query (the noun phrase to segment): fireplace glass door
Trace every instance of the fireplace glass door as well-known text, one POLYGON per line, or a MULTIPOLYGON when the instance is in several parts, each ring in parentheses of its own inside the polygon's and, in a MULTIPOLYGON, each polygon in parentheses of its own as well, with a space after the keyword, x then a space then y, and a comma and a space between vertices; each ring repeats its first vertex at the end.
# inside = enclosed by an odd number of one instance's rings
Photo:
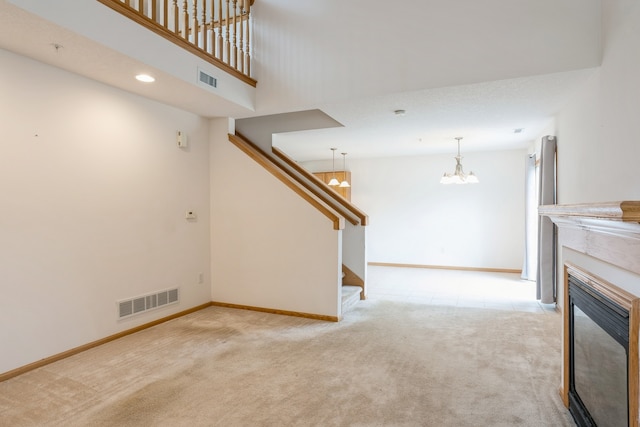
POLYGON ((624 348, 596 323, 577 307, 574 307, 574 375, 575 389, 596 425, 601 427, 612 426, 626 426, 628 422, 627 393, 627 356, 624 348))
POLYGON ((570 311, 570 367, 569 408, 579 426, 619 427, 628 425, 629 414, 628 403, 628 311, 584 283, 574 278, 569 278, 570 311))

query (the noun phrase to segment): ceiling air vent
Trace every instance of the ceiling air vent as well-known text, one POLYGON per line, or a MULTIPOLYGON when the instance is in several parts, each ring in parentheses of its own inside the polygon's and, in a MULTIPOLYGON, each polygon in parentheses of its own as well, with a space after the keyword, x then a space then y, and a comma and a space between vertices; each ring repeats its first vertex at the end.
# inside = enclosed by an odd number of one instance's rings
POLYGON ((201 70, 199 70, 199 78, 200 82, 204 83, 204 84, 213 88, 217 88, 217 79, 214 77, 206 73, 201 70))

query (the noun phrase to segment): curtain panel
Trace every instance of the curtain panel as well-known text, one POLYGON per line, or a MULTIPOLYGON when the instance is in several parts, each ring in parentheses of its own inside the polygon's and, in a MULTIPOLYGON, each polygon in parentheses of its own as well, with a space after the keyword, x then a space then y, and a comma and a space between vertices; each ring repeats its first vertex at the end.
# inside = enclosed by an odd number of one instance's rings
POLYGON ((536 154, 531 154, 526 156, 525 163, 525 244, 525 250, 521 278, 525 280, 536 281, 537 275, 537 263, 538 235, 537 231, 538 227, 538 203, 536 173, 536 154))
MULTIPOLYGON (((549 218, 538 216, 538 254, 537 285, 537 299, 546 304, 550 304, 556 302, 556 231, 555 226, 549 218)), ((556 196, 556 138, 552 136, 544 136, 542 140, 540 156, 539 204, 540 205, 549 205, 557 203, 556 196)))

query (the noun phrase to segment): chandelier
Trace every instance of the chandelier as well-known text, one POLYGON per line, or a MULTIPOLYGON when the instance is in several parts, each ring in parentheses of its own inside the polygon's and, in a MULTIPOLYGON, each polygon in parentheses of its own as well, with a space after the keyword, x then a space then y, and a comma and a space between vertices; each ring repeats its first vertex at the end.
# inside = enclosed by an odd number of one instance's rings
POLYGON ((463 168, 461 162, 462 157, 460 154, 460 141, 463 137, 456 137, 458 147, 457 156, 455 156, 456 162, 455 172, 453 174, 445 173, 440 180, 440 184, 465 184, 469 183, 473 184, 479 182, 478 178, 471 172, 467 175, 463 172, 463 168))

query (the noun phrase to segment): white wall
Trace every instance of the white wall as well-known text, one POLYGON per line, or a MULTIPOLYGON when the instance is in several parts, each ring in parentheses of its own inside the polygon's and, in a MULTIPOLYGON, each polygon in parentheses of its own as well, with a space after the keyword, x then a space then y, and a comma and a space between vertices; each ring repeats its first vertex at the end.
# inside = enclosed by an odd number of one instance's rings
POLYGON ((135 326, 210 301, 209 254, 208 122, 197 116, 125 93, 43 64, 0 50, 0 112, 3 133, 0 142, 0 314, 0 372, 4 372, 135 326), (116 301, 177 286, 182 290, 180 303, 118 322, 116 301), (189 149, 177 149, 174 132, 179 129, 187 133, 190 141, 189 149), (183 216, 187 209, 196 211, 200 220, 188 223, 183 216), (197 284, 199 272, 204 273, 204 283, 197 284))
POLYGON ((640 200, 640 181, 638 173, 640 122, 638 115, 640 108, 640 85, 637 80, 640 73, 640 58, 637 54, 640 50, 640 3, 628 0, 609 0, 603 2, 603 31, 604 37, 602 66, 593 73, 592 78, 581 87, 557 116, 558 156, 558 203, 580 203, 625 200, 640 200))
MULTIPOLYGON (((369 262, 377 262, 468 267, 521 269, 522 265, 524 238, 524 170, 526 150, 465 153, 462 162, 466 172, 473 171, 481 179, 477 185, 443 185, 438 182, 444 172, 453 172, 455 165, 454 153, 450 155, 364 159, 350 159, 348 168, 352 175, 352 202, 369 215, 370 224, 367 228, 367 256, 369 262)), ((331 165, 324 162, 309 162, 304 165, 311 171, 330 170, 331 165)))
POLYGON ((594 31, 599 22, 600 0, 526 1, 490 0, 465 2, 410 0, 398 4, 387 2, 263 0, 257 1, 253 7, 256 70, 259 83, 257 87, 258 108, 261 112, 304 109, 309 106, 411 91, 445 87, 512 78, 527 75, 551 73, 595 65, 598 60, 599 32, 594 31))
POLYGON ((368 226, 354 225, 345 220, 345 227, 342 234, 343 238, 342 253, 342 263, 366 283, 367 273, 367 232, 368 226))
POLYGON ((340 315, 340 276, 342 231, 334 230, 331 221, 228 140, 228 122, 222 118, 213 121, 210 134, 211 146, 211 242, 212 300, 218 302, 336 317, 340 315))
MULTIPOLYGON (((637 54, 640 50, 640 3, 629 0, 606 0, 602 2, 603 14, 603 45, 602 64, 580 88, 557 115, 555 132, 558 137, 558 203, 586 203, 631 200, 640 200, 640 181, 638 173, 640 122, 638 115, 640 108, 640 59, 637 54)), ((559 250, 558 276, 561 287, 563 261, 570 261, 599 276, 637 295, 640 291, 640 276, 615 267, 610 264, 562 247, 559 250)))

